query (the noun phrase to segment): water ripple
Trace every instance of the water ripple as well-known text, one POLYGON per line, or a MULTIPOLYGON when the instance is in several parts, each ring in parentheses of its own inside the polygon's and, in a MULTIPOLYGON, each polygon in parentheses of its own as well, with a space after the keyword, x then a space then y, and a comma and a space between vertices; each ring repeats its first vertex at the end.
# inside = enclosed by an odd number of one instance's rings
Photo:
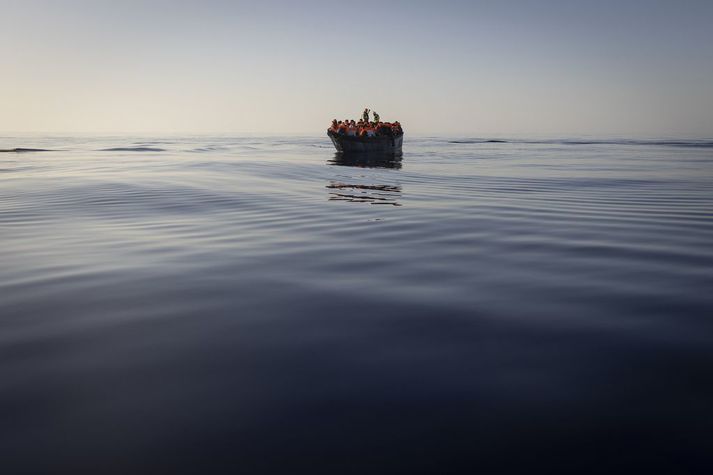
POLYGON ((709 141, 552 140, 408 137, 402 158, 336 156, 325 137, 63 137, 2 137, 4 150, 31 143, 52 153, 1 154, 0 219, 0 438, 7 442, 3 462, 34 472, 100 472, 109 460, 118 472, 161 473, 191 469, 219 472, 238 465, 249 473, 301 472, 318 461, 338 473, 346 466, 356 472, 437 473, 447 467, 483 465, 472 470, 524 473, 548 459, 571 468, 583 460, 606 473, 602 461, 625 452, 634 472, 664 466, 671 472, 702 464, 709 456, 710 369, 713 355, 713 160, 709 141))
POLYGON ((113 147, 109 148, 99 149, 99 151, 116 152, 161 152, 166 151, 165 149, 156 147, 136 146, 132 147, 113 147))

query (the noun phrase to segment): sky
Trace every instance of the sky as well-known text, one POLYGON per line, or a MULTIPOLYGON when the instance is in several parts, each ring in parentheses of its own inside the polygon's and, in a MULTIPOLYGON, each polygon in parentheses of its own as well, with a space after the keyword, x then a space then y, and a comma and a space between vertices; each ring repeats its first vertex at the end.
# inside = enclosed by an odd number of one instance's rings
POLYGON ((365 106, 379 112, 383 120, 401 120, 407 133, 470 135, 569 135, 713 138, 713 0, 644 1, 632 0, 470 1, 448 0, 317 1, 123 0, 0 0, 0 133, 312 134, 322 134, 333 118, 356 118, 365 106))

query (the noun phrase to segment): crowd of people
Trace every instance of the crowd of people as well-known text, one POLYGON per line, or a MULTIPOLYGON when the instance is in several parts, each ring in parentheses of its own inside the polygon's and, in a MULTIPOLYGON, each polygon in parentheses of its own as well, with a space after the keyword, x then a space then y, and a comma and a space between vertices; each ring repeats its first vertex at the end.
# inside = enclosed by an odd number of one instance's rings
POLYGON ((394 136, 404 134, 399 122, 381 122, 379 114, 373 111, 374 121, 370 120, 370 111, 368 108, 363 111, 362 117, 359 121, 349 120, 340 120, 334 119, 329 130, 330 132, 341 135, 365 137, 382 136, 394 136))

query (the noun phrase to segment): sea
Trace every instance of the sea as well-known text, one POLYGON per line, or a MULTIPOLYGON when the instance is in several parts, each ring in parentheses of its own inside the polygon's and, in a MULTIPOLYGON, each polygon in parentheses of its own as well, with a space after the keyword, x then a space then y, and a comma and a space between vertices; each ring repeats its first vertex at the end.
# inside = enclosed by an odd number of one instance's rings
POLYGON ((326 136, 200 136, 138 137, 0 136, 0 473, 38 473, 148 474, 203 473, 280 474, 712 473, 713 469, 713 140, 408 136, 401 157, 338 156, 326 136))

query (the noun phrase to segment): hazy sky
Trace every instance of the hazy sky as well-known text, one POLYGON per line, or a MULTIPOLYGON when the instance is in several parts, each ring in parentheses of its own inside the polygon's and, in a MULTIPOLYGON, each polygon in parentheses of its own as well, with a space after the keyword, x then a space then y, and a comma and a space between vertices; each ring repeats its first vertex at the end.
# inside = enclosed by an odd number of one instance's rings
POLYGON ((713 1, 585 1, 363 1, 126 1, 0 0, 0 132, 93 133, 323 133, 332 117, 356 117, 366 105, 379 112, 384 119, 400 119, 409 133, 508 134, 671 136, 713 137, 713 1))

